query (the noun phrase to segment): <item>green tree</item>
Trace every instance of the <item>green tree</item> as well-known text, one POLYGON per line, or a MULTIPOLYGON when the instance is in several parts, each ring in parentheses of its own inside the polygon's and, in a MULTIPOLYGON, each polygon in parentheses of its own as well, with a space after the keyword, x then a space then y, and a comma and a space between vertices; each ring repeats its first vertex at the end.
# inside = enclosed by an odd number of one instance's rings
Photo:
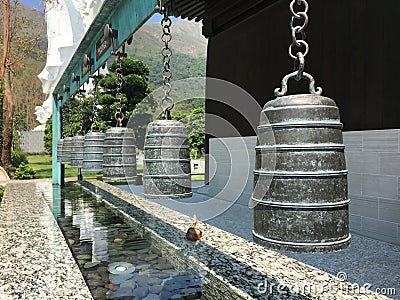
POLYGON ((1 39, 1 46, 3 51, 0 64, 0 92, 4 95, 0 100, 2 108, 4 104, 5 116, 2 131, 3 135, 1 159, 4 165, 11 165, 11 152, 13 144, 14 116, 17 99, 14 94, 13 82, 14 80, 13 76, 16 72, 23 64, 26 57, 34 48, 37 44, 38 40, 37 32, 33 34, 29 29, 36 26, 19 12, 19 1, 4 0, 0 2, 3 10, 2 18, 3 28, 1 39))
POLYGON ((31 166, 30 166, 26 163, 22 162, 16 170, 15 172, 14 179, 33 179, 36 177, 36 173, 31 166))
POLYGON ((43 140, 44 140, 44 148, 46 152, 47 153, 51 155, 52 153, 52 118, 49 118, 46 122, 45 128, 45 132, 43 140))
POLYGON ((180 113, 174 116, 173 119, 178 120, 184 123, 188 134, 188 143, 192 154, 193 152, 196 159, 203 156, 205 152, 205 112, 204 107, 200 107, 192 110, 187 117, 184 113, 180 113))
POLYGON ((188 131, 188 141, 191 149, 195 149, 197 153, 197 157, 202 157, 205 152, 205 112, 204 108, 195 108, 188 117, 187 127, 188 131))
MULTIPOLYGON (((150 92, 148 84, 149 69, 146 64, 134 58, 128 57, 120 59, 121 65, 122 80, 121 99, 121 106, 124 116, 123 125, 125 127, 133 111, 136 107, 150 92)), ((103 75, 99 82, 99 86, 102 91, 99 96, 98 103, 103 107, 99 112, 99 119, 110 127, 116 124, 115 116, 114 116, 119 104, 116 98, 117 90, 117 76, 116 71, 118 67, 118 62, 116 59, 109 67, 110 74, 103 75)))
MULTIPOLYGON (((94 103, 101 108, 96 109, 98 114, 96 124, 100 129, 103 132, 116 124, 115 116, 118 106, 117 100, 115 96, 117 87, 116 80, 116 75, 117 61, 114 61, 109 67, 110 73, 101 76, 98 82, 98 88, 91 91, 89 95, 81 94, 75 96, 68 99, 62 106, 65 121, 64 128, 65 136, 73 136, 79 134, 83 135, 90 131, 94 119, 93 112, 94 103)), ((122 87, 121 91, 122 97, 121 105, 124 118, 122 126, 126 126, 129 119, 136 107, 150 92, 148 85, 148 80, 149 70, 146 64, 136 59, 129 57, 121 58, 122 82, 122 87)), ((46 125, 45 137, 44 138, 46 151, 51 153, 51 119, 46 125)), ((143 119, 148 120, 151 113, 139 111, 143 113, 145 118, 137 118, 137 122, 144 123, 143 119)), ((143 133, 141 130, 139 135, 143 133)))

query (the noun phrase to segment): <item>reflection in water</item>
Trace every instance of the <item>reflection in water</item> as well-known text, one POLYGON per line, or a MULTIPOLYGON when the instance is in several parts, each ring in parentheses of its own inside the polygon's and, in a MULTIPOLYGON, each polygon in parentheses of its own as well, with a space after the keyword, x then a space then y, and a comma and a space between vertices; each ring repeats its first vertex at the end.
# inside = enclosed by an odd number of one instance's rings
POLYGON ((151 246, 150 240, 145 234, 143 229, 134 229, 128 225, 119 217, 115 215, 103 205, 101 201, 78 185, 74 184, 67 184, 61 193, 61 202, 57 220, 91 291, 94 299, 203 299, 201 286, 202 282, 199 276, 194 271, 177 271, 157 249, 151 246))

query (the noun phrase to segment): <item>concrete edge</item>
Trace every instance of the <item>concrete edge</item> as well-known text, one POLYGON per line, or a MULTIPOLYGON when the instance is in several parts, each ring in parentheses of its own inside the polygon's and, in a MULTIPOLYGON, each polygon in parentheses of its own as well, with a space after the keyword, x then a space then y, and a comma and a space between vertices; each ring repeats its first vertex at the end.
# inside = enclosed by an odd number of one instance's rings
POLYGON ((384 296, 339 279, 332 275, 320 270, 241 238, 208 224, 199 222, 198 227, 205 233, 200 242, 193 243, 183 239, 184 235, 192 220, 184 215, 100 181, 85 181, 80 183, 96 194, 102 196, 108 206, 132 224, 144 226, 151 236, 153 241, 176 268, 191 268, 205 273, 206 284, 204 288, 204 295, 213 299, 264 299, 268 297, 306 299, 320 299, 324 298, 337 299, 390 299, 384 296))

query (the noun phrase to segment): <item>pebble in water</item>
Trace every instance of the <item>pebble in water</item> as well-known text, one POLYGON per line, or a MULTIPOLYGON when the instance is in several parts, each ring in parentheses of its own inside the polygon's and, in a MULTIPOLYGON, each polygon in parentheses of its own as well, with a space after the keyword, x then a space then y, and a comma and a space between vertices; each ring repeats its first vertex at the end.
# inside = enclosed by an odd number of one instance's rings
POLYGON ((163 286, 161 285, 151 285, 153 286, 149 287, 149 292, 154 294, 158 294, 161 293, 161 292, 163 288, 163 286))
POLYGON ((150 294, 148 295, 144 298, 141 300, 159 300, 160 298, 158 295, 154 294, 150 294))
POLYGON ((94 300, 95 299, 105 299, 105 296, 108 290, 104 288, 100 287, 97 288, 92 292, 94 300))
POLYGON ((100 280, 88 280, 88 285, 92 287, 103 287, 104 285, 104 281, 100 280))
POLYGON ((120 274, 122 275, 116 274, 110 274, 109 278, 111 283, 117 285, 122 283, 132 278, 133 276, 133 274, 120 274))
POLYGON ((87 279, 89 279, 102 280, 102 278, 99 274, 95 273, 91 273, 87 274, 87 279))
POLYGON ((119 288, 112 284, 107 284, 106 283, 105 288, 111 291, 114 291, 118 289, 119 288))
POLYGON ((89 269, 97 266, 101 263, 97 261, 98 262, 88 262, 84 264, 84 268, 87 269, 89 269))
MULTIPOLYGON (((75 256, 80 263, 82 271, 95 300, 117 298, 121 300, 128 299, 156 300, 163 299, 193 299, 201 297, 201 282, 193 281, 193 274, 189 272, 183 273, 178 271, 169 263, 167 258, 162 256, 161 251, 151 246, 150 240, 139 231, 119 222, 117 217, 101 207, 100 211, 96 211, 101 203, 97 201, 94 205, 89 203, 87 208, 94 209, 95 230, 103 234, 101 239, 92 240, 80 239, 80 226, 72 227, 70 231, 64 230, 67 239, 73 240, 71 248, 75 256), (123 266, 132 268, 127 273, 115 268, 123 266), (110 270, 113 265, 115 269, 110 270)), ((67 225, 71 224, 73 218, 69 217, 64 219, 67 225)), ((76 215, 83 214, 78 210, 71 210, 76 215)), ((74 195, 77 199, 80 195, 74 195)))
POLYGON ((148 286, 141 286, 134 289, 132 294, 134 297, 143 298, 147 296, 149 292, 149 290, 148 286))
POLYGON ((132 280, 129 280, 125 281, 120 284, 120 287, 129 287, 133 289, 137 288, 137 284, 136 281, 131 279, 132 280))
POLYGON ((162 283, 162 280, 158 278, 154 277, 153 278, 149 278, 147 282, 148 282, 149 285, 158 285, 162 283))
POLYGON ((80 260, 91 260, 92 258, 92 256, 90 255, 77 255, 77 259, 80 260))

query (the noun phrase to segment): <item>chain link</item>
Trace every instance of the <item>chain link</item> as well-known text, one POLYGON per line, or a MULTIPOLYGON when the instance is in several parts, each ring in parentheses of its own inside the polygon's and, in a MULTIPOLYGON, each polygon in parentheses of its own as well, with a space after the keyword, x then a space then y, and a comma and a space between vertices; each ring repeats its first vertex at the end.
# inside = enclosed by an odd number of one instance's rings
MULTIPOLYGON (((71 104, 73 103, 69 103, 68 107, 69 117, 69 125, 70 129, 69 132, 69 137, 72 137, 73 136, 72 125, 73 124, 72 117, 73 109, 72 111, 72 106, 71 104)), ((70 102, 71 102, 75 100, 75 99, 73 95, 72 98, 70 102)))
MULTIPOLYGON (((84 98, 82 94, 79 93, 77 98, 79 103, 78 108, 80 112, 82 112, 83 106, 83 102, 84 98)), ((77 133, 77 135, 83 135, 83 114, 81 114, 80 121, 80 125, 79 129, 77 133)))
POLYGON ((296 80, 300 80, 304 69, 304 60, 309 51, 309 47, 307 42, 305 40, 306 36, 305 34, 305 30, 308 24, 308 15, 307 15, 309 7, 306 0, 293 0, 290 4, 290 11, 292 15, 290 23, 290 27, 292 36, 292 42, 289 47, 288 51, 291 58, 294 59, 294 69, 298 68, 298 76, 296 76, 296 80), (298 9, 303 8, 303 11, 296 11, 295 8, 295 3, 298 9), (294 54, 294 48, 299 48, 294 54), (300 57, 302 58, 303 62, 300 64, 300 57), (304 52, 301 51, 304 50, 304 52))
POLYGON ((124 114, 122 112, 122 94, 121 92, 123 83, 122 74, 122 64, 121 59, 119 56, 117 59, 116 78, 117 88, 116 92, 117 106, 116 112, 114 115, 116 122, 117 120, 116 126, 118 127, 122 127, 122 122, 124 118, 124 114))
POLYGON ((90 130, 92 131, 98 129, 96 130, 100 131, 100 128, 98 124, 97 125, 98 113, 98 108, 99 110, 98 103, 98 85, 99 77, 97 76, 92 77, 94 78, 94 82, 93 97, 93 115, 92 122, 90 130))
MULTIPOLYGON (((66 121, 65 117, 66 109, 64 108, 66 108, 66 104, 60 106, 62 107, 61 108, 62 118, 60 132, 61 130, 61 138, 63 139, 65 136, 65 121, 66 121), (63 106, 65 105, 65 107, 63 106)), ((59 102, 62 103, 62 100, 59 102)))
POLYGON ((304 72, 305 64, 305 58, 309 51, 309 44, 305 41, 306 37, 305 30, 307 28, 309 20, 307 15, 309 8, 309 6, 306 0, 292 0, 289 6, 291 14, 290 26, 292 39, 292 42, 289 46, 288 51, 289 55, 294 61, 294 71, 283 78, 280 90, 279 88, 275 89, 275 96, 282 96, 286 94, 287 90, 287 82, 291 77, 298 81, 305 77, 309 82, 309 91, 313 94, 321 94, 322 90, 319 86, 315 90, 315 83, 314 79, 311 75, 304 72))
POLYGON ((162 118, 165 119, 171 119, 170 112, 174 106, 174 100, 170 97, 171 87, 171 83, 172 73, 170 67, 170 60, 172 55, 172 51, 170 47, 169 48, 169 43, 172 39, 171 30, 172 21, 169 17, 168 12, 166 7, 161 7, 161 13, 163 13, 163 19, 161 20, 161 24, 163 33, 161 39, 164 43, 164 47, 162 48, 161 52, 163 59, 163 68, 162 72, 163 80, 163 91, 164 95, 162 99, 160 104, 163 111, 162 118))

